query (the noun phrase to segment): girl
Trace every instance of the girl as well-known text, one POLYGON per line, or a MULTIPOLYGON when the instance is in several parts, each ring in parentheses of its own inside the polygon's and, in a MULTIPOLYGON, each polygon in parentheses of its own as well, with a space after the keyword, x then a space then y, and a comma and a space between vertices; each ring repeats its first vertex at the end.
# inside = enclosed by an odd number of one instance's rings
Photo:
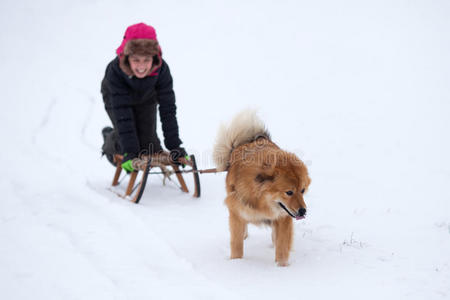
POLYGON ((156 130, 156 116, 158 104, 166 148, 170 150, 170 157, 175 164, 179 158, 187 155, 185 149, 180 146, 182 142, 179 137, 178 126, 176 115, 175 95, 173 89, 172 79, 168 65, 161 57, 161 49, 157 41, 155 29, 143 23, 139 23, 128 27, 122 42, 116 51, 117 57, 108 64, 101 86, 101 90, 106 110, 115 128, 105 127, 102 132, 104 138, 103 153, 107 155, 108 160, 114 164, 113 159, 114 153, 120 153, 124 155, 124 159, 122 163, 122 168, 129 172, 133 171, 132 160, 142 154, 151 154, 161 152, 162 148, 156 130))

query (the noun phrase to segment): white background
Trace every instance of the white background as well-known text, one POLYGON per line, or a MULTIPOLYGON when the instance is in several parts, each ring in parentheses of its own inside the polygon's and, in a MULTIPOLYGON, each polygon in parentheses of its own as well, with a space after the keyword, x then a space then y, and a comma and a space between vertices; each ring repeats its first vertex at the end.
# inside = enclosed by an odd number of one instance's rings
POLYGON ((388 299, 450 299, 450 134, 450 4, 446 1, 134 1, 4 1, 0 2, 0 98, 1 174, 0 187, 0 298, 5 299, 388 299), (102 127, 110 124, 101 102, 100 84, 107 63, 113 59, 127 26, 143 21, 154 26, 174 79, 181 137, 188 152, 196 154, 200 169, 213 167, 211 153, 218 126, 246 107, 256 108, 280 147, 298 154, 308 165, 313 183, 307 197, 308 217, 295 223, 294 249, 289 268, 277 268, 268 228, 250 227, 243 260, 229 260, 228 212, 223 203, 225 174, 201 175, 203 196, 198 200, 182 193, 170 182, 164 187, 160 178, 152 174, 140 205, 131 204, 108 190, 114 170, 100 154, 102 127))

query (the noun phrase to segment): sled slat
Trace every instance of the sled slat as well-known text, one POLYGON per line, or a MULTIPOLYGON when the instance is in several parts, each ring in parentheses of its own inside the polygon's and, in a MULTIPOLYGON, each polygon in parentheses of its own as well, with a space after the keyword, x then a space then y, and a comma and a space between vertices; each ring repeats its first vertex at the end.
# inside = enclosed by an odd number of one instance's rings
POLYGON ((193 172, 194 181, 195 187, 195 189, 193 197, 199 198, 201 194, 200 182, 199 175, 196 162, 195 157, 196 156, 192 155, 190 157, 191 164, 192 162, 192 167, 195 172, 193 172))
POLYGON ((126 192, 125 196, 127 196, 131 195, 138 173, 137 171, 133 171, 131 174, 128 186, 126 192))
POLYGON ((189 191, 182 175, 179 171, 179 167, 176 165, 172 165, 172 166, 175 171, 175 173, 179 182, 181 186, 182 191, 186 193, 190 192, 189 191))
POLYGON ((116 163, 116 169, 112 184, 112 186, 117 186, 119 184, 119 180, 122 169, 121 165, 122 159, 117 155, 115 155, 114 160, 116 163))
POLYGON ((137 191, 135 196, 133 197, 132 202, 138 204, 143 194, 146 185, 148 174, 150 170, 151 161, 147 161, 147 162, 143 171, 142 169, 142 177, 138 187, 138 191, 137 191))

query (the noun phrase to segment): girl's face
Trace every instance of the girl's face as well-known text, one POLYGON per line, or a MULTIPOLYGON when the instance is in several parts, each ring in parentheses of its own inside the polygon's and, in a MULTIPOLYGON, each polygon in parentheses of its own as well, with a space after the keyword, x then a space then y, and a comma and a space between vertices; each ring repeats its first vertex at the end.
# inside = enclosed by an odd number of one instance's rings
POLYGON ((138 78, 142 78, 146 77, 149 73, 151 69, 153 61, 153 57, 149 56, 137 55, 130 55, 129 57, 129 61, 131 69, 136 77, 138 78))

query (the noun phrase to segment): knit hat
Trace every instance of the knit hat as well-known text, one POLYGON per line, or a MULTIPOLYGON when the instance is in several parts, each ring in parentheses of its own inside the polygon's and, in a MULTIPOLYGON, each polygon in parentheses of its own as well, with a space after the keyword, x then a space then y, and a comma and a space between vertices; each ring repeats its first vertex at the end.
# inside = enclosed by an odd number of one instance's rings
POLYGON ((162 63, 161 55, 162 55, 161 49, 157 40, 155 29, 151 26, 147 25, 144 23, 137 23, 139 24, 132 25, 127 28, 121 45, 117 48, 116 52, 120 60, 120 67, 124 73, 132 77, 133 73, 129 64, 128 57, 133 54, 138 55, 153 56, 153 65, 149 76, 158 75, 155 71, 161 67, 162 63))

